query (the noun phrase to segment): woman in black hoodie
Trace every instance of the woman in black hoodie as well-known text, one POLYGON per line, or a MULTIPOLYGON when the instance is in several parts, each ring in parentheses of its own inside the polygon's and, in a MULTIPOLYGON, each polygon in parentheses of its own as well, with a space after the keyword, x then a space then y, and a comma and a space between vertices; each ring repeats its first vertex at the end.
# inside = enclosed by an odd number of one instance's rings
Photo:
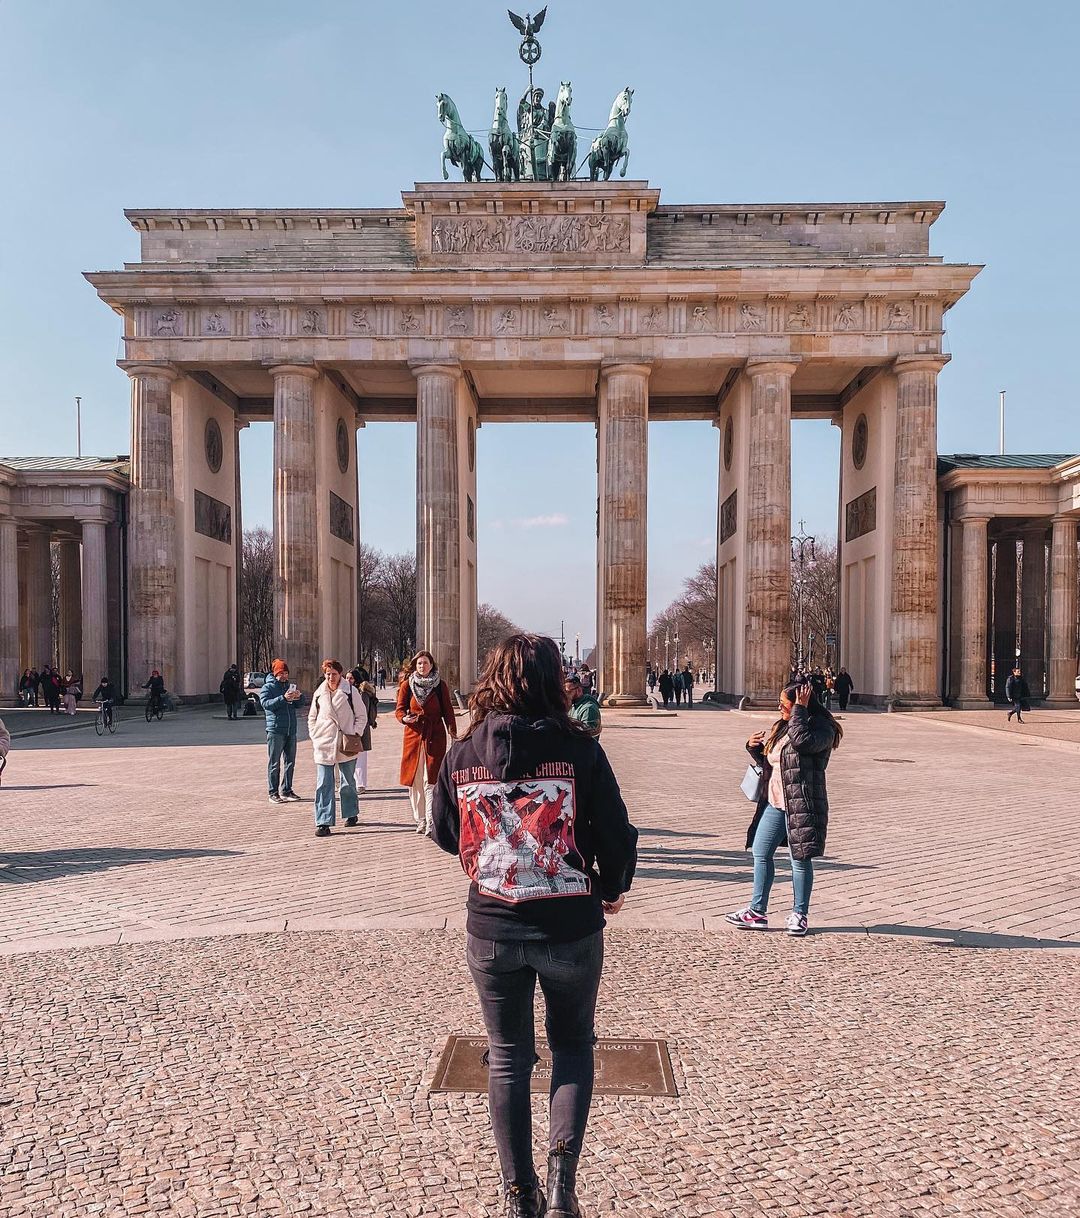
POLYGON ((505 640, 491 655, 471 700, 472 726, 444 759, 433 799, 433 838, 444 851, 457 855, 469 879, 467 961, 479 994, 489 1041, 489 1107, 506 1189, 508 1218, 577 1218, 576 1173, 593 1090, 594 1015, 603 959, 604 915, 620 911, 636 865, 637 830, 631 825, 615 777, 600 745, 569 717, 559 650, 551 638, 519 633, 505 640), (545 999, 547 1039, 552 1053, 547 1201, 535 1173, 532 1150, 530 1084, 535 1058, 533 999, 538 979, 545 999))

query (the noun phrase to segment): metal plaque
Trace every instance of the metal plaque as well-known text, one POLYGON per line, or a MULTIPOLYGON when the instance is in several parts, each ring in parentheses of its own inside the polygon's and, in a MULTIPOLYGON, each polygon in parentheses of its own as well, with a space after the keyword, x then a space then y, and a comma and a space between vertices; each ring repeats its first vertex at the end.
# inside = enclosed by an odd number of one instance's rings
MULTIPOLYGON (((678 1096, 666 1040, 655 1039, 598 1039, 595 1049, 595 1093, 652 1096, 678 1096)), ((487 1092, 486 1038, 451 1035, 446 1042, 430 1090, 434 1092, 487 1092)), ((551 1077, 551 1054, 545 1043, 537 1045, 539 1059, 532 1073, 531 1091, 547 1094, 551 1077)))

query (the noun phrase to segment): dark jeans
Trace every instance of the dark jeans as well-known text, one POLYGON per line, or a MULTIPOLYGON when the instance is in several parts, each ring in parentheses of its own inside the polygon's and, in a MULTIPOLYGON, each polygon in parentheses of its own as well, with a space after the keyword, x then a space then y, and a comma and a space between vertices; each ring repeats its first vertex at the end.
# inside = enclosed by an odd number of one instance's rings
POLYGON ((546 1005, 546 1035, 553 1059, 549 1097, 549 1145, 554 1149, 561 1140, 572 1154, 580 1154, 589 1113, 594 1081, 594 1016, 603 960, 603 931, 573 942, 517 941, 494 942, 468 935, 467 962, 479 995, 489 1042, 489 1109, 503 1176, 510 1183, 531 1184, 535 1178, 532 1144, 530 1082, 535 1060, 533 1001, 538 978, 546 1005))
POLYGON ((267 732, 268 756, 268 785, 270 794, 277 794, 282 760, 284 760, 284 771, 281 793, 290 793, 293 788, 293 776, 295 765, 297 738, 295 733, 291 734, 267 732))

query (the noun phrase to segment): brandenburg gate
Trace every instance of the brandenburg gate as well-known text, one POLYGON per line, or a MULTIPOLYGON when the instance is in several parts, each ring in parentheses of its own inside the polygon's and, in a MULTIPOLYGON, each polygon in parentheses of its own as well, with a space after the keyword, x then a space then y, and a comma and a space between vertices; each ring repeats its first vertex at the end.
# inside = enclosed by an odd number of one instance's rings
POLYGON ((611 704, 642 702, 645 667, 648 423, 706 418, 719 428, 717 688, 724 699, 771 706, 790 659, 789 535, 792 418, 831 419, 841 430, 841 656, 858 655, 860 689, 870 699, 917 707, 940 703, 939 548, 936 417, 944 315, 966 292, 979 267, 946 263, 930 253, 930 228, 944 206, 935 202, 737 205, 669 204, 646 181, 519 181, 417 184, 394 209, 131 210, 126 215, 141 237, 140 261, 86 277, 123 320, 124 367, 132 389, 131 483, 128 514, 129 671, 135 676, 161 667, 183 695, 210 693, 234 653, 240 522, 238 431, 255 420, 273 420, 276 646, 309 689, 322 653, 351 656, 356 647, 357 429, 372 420, 415 421, 419 644, 433 650, 450 682, 467 690, 476 675, 476 429, 487 422, 592 421, 597 435, 597 627, 599 686, 611 704))

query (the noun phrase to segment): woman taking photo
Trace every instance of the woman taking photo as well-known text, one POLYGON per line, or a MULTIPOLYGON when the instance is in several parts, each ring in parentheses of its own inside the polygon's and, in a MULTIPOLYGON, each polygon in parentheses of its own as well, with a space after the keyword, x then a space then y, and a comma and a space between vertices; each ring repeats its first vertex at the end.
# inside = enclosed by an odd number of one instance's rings
POLYGON ((350 694, 348 684, 342 680, 343 665, 336 660, 323 660, 323 681, 314 692, 308 718, 308 729, 317 770, 317 785, 314 802, 316 837, 328 837, 335 822, 335 768, 339 776, 338 791, 345 825, 351 827, 358 823, 358 799, 355 776, 356 758, 359 751, 359 735, 365 723, 356 693, 350 694))
POLYGON ((843 729, 806 684, 787 686, 779 696, 780 717, 768 732, 755 733, 745 746, 762 773, 761 792, 753 820, 748 830, 746 847, 752 849, 754 862, 754 888, 749 906, 726 916, 727 921, 742 928, 768 930, 768 899, 775 876, 774 854, 779 846, 789 846, 794 894, 793 909, 786 922, 786 932, 795 938, 807 935, 809 906, 813 882, 813 859, 824 854, 828 820, 828 803, 825 774, 832 753, 842 742, 843 729))
POLYGON ((360 721, 363 725, 361 732, 361 752, 357 755, 355 773, 357 790, 361 793, 367 790, 368 755, 372 747, 371 731, 377 727, 378 705, 378 696, 366 669, 359 666, 347 673, 347 680, 350 686, 354 705, 360 721))
POLYGON ((401 785, 408 788, 417 834, 431 834, 430 791, 438 779, 439 769, 446 752, 447 734, 456 739, 456 719, 449 688, 440 676, 433 657, 429 651, 418 651, 407 666, 397 694, 395 716, 404 725, 403 748, 399 779, 401 785))
POLYGON ((457 855, 471 882, 467 905, 467 962, 478 992, 488 1036, 489 1108, 506 1191, 508 1218, 577 1218, 576 1174, 594 1086, 594 1015, 603 960, 604 914, 618 914, 635 870, 637 831, 630 823, 615 777, 600 744, 569 716, 560 653, 552 638, 517 633, 494 650, 470 702, 473 722, 462 740, 452 746, 441 768, 433 802, 433 837, 442 850, 457 855), (546 1005, 546 1031, 552 1057, 547 1198, 535 1174, 532 1147, 530 1081, 535 1059, 533 1000, 538 979, 546 1005))

